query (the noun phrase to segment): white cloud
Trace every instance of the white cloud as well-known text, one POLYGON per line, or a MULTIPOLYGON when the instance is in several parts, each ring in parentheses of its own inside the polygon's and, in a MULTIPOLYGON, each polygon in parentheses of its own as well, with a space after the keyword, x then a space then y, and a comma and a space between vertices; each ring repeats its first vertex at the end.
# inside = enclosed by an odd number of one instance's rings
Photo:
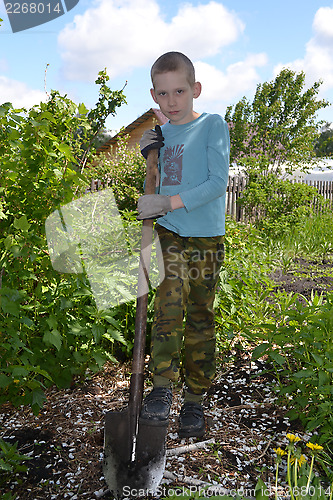
POLYGON ((265 53, 259 54, 251 54, 243 61, 232 64, 223 72, 212 66, 204 62, 199 62, 195 63, 196 75, 197 80, 202 83, 202 93, 200 97, 200 105, 219 101, 230 104, 237 99, 242 98, 245 93, 254 90, 260 79, 260 78, 255 68, 264 66, 269 61, 265 53))
POLYGON ((321 45, 332 46, 333 42, 333 8, 327 7, 321 7, 316 13, 314 18, 313 27, 315 34, 315 38, 319 41, 321 45))
POLYGON ((67 79, 91 81, 102 68, 107 67, 108 74, 112 77, 127 73, 134 68, 151 64, 154 59, 164 52, 171 50, 181 50, 194 60, 218 54, 222 47, 234 42, 244 29, 244 25, 235 14, 229 11, 220 3, 214 1, 196 6, 187 3, 179 8, 177 15, 167 23, 163 18, 156 0, 98 0, 96 6, 87 10, 84 14, 75 16, 73 23, 66 26, 59 35, 58 39, 63 61, 63 74, 67 79))
POLYGON ((314 81, 323 80, 322 90, 328 90, 333 88, 333 8, 327 7, 322 7, 316 12, 313 23, 313 36, 306 45, 305 54, 303 59, 298 59, 294 61, 277 65, 274 69, 275 76, 280 72, 282 68, 287 67, 297 72, 304 71, 306 75, 307 84, 312 85, 314 81))
POLYGON ((244 27, 243 23, 233 14, 226 9, 222 4, 212 1, 207 4, 196 7, 188 4, 180 8, 178 14, 172 20, 171 24, 166 27, 168 31, 167 36, 174 41, 175 46, 186 47, 186 52, 192 58, 201 58, 211 56, 218 54, 221 48, 237 40, 239 34, 243 31, 244 27))
POLYGON ((46 93, 38 90, 30 89, 25 83, 5 77, 0 75, 0 92, 1 100, 0 104, 7 102, 11 102, 13 106, 19 108, 23 107, 28 108, 32 107, 34 105, 46 100, 46 93))

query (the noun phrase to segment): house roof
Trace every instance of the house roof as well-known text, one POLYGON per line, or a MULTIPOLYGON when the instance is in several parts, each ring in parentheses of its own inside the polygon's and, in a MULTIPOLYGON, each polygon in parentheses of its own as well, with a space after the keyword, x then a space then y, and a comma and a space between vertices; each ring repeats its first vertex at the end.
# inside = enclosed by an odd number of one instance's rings
POLYGON ((119 137, 128 134, 140 125, 152 117, 156 117, 159 123, 162 124, 166 123, 168 120, 166 116, 157 108, 151 108, 143 114, 134 121, 128 125, 105 143, 97 149, 97 154, 107 150, 118 141, 119 137))

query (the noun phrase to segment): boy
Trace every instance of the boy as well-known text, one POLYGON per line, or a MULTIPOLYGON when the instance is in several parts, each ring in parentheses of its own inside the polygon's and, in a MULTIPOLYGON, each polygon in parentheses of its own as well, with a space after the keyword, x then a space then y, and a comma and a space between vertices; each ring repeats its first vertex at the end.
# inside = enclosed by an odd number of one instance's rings
POLYGON ((151 95, 169 121, 162 126, 145 132, 140 143, 142 154, 146 157, 149 149, 159 149, 159 165, 158 194, 141 196, 138 203, 139 219, 159 217, 156 224, 164 260, 165 276, 156 293, 152 334, 150 369, 153 375, 153 389, 143 402, 141 417, 157 423, 168 421, 172 399, 172 383, 178 379, 182 370, 185 382, 184 400, 179 419, 179 437, 202 436, 206 430, 202 405, 203 395, 210 386, 215 374, 215 334, 213 305, 216 286, 224 253, 223 238, 225 231, 225 196, 228 178, 230 145, 228 127, 222 117, 205 113, 199 114, 193 110, 193 100, 201 94, 201 84, 196 82, 193 64, 183 53, 169 52, 157 58, 151 69, 152 88, 151 95))

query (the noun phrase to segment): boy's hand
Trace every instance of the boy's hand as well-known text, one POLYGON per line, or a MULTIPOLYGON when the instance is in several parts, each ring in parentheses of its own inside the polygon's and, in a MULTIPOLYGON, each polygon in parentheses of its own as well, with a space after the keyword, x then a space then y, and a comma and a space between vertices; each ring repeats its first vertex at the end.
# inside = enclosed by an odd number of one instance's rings
POLYGON ((150 219, 166 215, 170 211, 172 211, 171 202, 170 196, 163 195, 157 194, 152 194, 150 195, 144 195, 139 198, 138 203, 138 210, 139 214, 137 217, 138 220, 146 219, 150 219))
POLYGON ((154 129, 152 129, 145 131, 140 141, 140 147, 142 155, 147 159, 148 151, 152 149, 159 149, 164 146, 164 138, 162 135, 161 127, 157 124, 154 129))

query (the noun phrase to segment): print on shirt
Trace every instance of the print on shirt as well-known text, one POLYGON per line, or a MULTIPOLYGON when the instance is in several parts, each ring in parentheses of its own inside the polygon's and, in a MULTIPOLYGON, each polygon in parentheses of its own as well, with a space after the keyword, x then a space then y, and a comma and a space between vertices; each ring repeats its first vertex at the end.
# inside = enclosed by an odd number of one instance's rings
POLYGON ((171 147, 167 147, 164 153, 163 159, 164 163, 164 170, 165 176, 162 183, 163 186, 180 185, 182 180, 182 163, 184 147, 184 144, 171 147))

